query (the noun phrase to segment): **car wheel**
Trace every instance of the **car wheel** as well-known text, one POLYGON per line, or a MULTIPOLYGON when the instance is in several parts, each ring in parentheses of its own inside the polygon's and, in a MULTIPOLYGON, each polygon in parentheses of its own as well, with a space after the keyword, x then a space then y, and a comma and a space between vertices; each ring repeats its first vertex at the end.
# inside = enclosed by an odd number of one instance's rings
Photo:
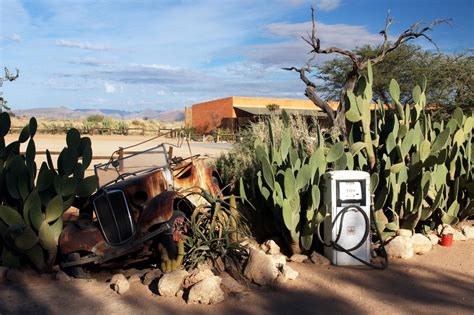
MULTIPOLYGON (((66 267, 61 269, 68 275, 75 278, 83 279, 87 278, 87 275, 82 266, 74 266, 70 267, 66 267)), ((71 262, 79 260, 81 258, 80 253, 76 252, 67 255, 65 262, 71 262)))

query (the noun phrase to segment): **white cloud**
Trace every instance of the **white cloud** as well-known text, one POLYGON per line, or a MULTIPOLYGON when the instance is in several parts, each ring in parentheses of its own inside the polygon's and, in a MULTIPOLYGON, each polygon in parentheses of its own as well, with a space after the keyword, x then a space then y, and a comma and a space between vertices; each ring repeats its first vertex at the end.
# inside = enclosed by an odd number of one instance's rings
POLYGON ((111 83, 107 82, 104 83, 104 88, 106 93, 110 93, 111 94, 116 92, 116 90, 117 90, 115 85, 111 83))
POLYGON ((109 61, 99 60, 95 58, 91 57, 87 57, 85 58, 73 58, 70 60, 69 61, 70 64, 81 65, 91 66, 93 67, 108 66, 113 65, 113 62, 109 61))
POLYGON ((294 6, 299 6, 305 3, 309 3, 311 1, 309 0, 281 0, 281 2, 294 6))
POLYGON ((86 104, 98 104, 100 105, 108 103, 108 100, 103 98, 94 98, 90 99, 86 99, 81 101, 81 103, 86 104))
POLYGON ((56 43, 57 46, 73 48, 77 48, 86 50, 101 51, 109 51, 113 49, 109 46, 97 44, 92 44, 88 42, 84 42, 65 40, 57 40, 56 43))
POLYGON ((165 70, 175 71, 176 70, 182 70, 181 68, 163 64, 130 64, 130 67, 137 68, 146 69, 165 70))
MULTIPOLYGON (((311 48, 306 42, 301 39, 301 35, 306 36, 312 27, 311 22, 305 22, 303 23, 275 23, 267 25, 267 31, 272 35, 279 37, 285 40, 275 43, 254 45, 246 48, 244 54, 250 58, 253 62, 261 63, 266 65, 285 66, 300 65, 306 62, 310 57, 309 53, 311 48)), ((380 35, 369 32, 364 26, 341 24, 325 24, 320 22, 316 22, 316 28, 317 36, 321 39, 321 48, 332 47, 337 47, 350 50, 367 44, 374 45, 380 44, 383 39, 380 35)), ((314 61, 319 62, 326 60, 332 56, 320 56, 314 61)))
POLYGON ((11 34, 13 35, 5 36, 0 36, 0 40, 5 40, 12 41, 18 43, 22 42, 22 38, 16 33, 11 34))
POLYGON ((323 11, 330 11, 335 9, 339 7, 341 2, 341 0, 317 0, 316 4, 317 8, 323 11))

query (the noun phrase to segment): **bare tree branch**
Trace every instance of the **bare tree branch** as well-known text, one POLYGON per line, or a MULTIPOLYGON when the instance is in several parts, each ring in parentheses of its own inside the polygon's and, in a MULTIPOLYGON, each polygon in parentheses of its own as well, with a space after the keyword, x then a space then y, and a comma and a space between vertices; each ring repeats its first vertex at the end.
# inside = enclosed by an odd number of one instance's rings
POLYGON ((288 68, 282 68, 285 70, 298 72, 300 74, 300 78, 306 85, 305 95, 316 105, 322 109, 331 121, 332 125, 336 118, 333 110, 328 103, 324 101, 317 95, 316 90, 316 85, 306 77, 306 72, 311 72, 309 67, 298 68, 294 67, 288 68))
MULTIPOLYGON (((419 21, 411 25, 411 27, 400 34, 398 38, 395 42, 388 46, 388 30, 392 22, 392 18, 388 15, 384 30, 380 32, 384 35, 384 41, 381 52, 375 57, 370 59, 370 60, 373 65, 378 63, 382 61, 385 57, 385 56, 405 42, 421 37, 426 39, 435 46, 438 51, 439 47, 434 42, 432 38, 427 35, 426 32, 431 31, 437 25, 445 23, 450 24, 451 19, 439 19, 434 21, 430 24, 420 29, 420 26, 427 24, 425 21, 419 21)), ((367 65, 367 61, 362 64, 362 69, 365 69, 367 65)))
POLYGON ((366 70, 369 60, 373 65, 381 62, 388 54, 407 41, 422 37, 429 41, 438 48, 431 38, 425 33, 432 30, 437 25, 445 23, 449 24, 450 19, 443 19, 435 20, 430 25, 423 21, 419 21, 415 23, 409 28, 400 34, 396 42, 390 43, 388 33, 389 29, 393 22, 390 12, 388 12, 384 27, 380 33, 383 37, 383 42, 380 50, 376 57, 365 59, 352 51, 337 47, 321 48, 321 42, 316 32, 316 23, 314 13, 314 6, 311 7, 312 26, 311 33, 307 33, 307 37, 302 36, 302 39, 312 48, 310 52, 314 55, 308 60, 306 67, 298 68, 294 67, 284 68, 285 70, 299 72, 300 78, 306 85, 305 95, 326 113, 332 123, 338 127, 342 131, 344 136, 346 128, 344 116, 345 112, 345 99, 348 91, 353 91, 356 85, 357 79, 361 71, 366 70), (330 106, 317 95, 316 90, 316 86, 305 74, 311 72, 311 63, 316 54, 334 54, 332 53, 348 57, 353 62, 353 68, 347 75, 345 83, 341 94, 339 107, 335 113, 330 106))
POLYGON ((336 47, 330 47, 325 49, 321 49, 320 44, 320 40, 318 36, 317 38, 316 31, 316 26, 314 14, 314 7, 311 7, 312 21, 312 27, 311 36, 307 38, 303 37, 301 38, 312 47, 311 53, 320 54, 328 54, 335 53, 343 55, 348 57, 355 63, 359 63, 360 61, 358 57, 352 52, 348 50, 343 49, 336 47))

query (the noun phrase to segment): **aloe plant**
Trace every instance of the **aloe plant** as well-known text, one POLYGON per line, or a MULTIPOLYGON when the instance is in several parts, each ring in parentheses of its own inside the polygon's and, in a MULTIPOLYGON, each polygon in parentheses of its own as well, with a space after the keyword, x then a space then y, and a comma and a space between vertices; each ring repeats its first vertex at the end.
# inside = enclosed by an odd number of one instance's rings
MULTIPOLYGON (((203 203, 197 206, 192 214, 187 220, 188 234, 182 236, 183 242, 178 249, 178 256, 180 252, 184 255, 184 259, 178 257, 178 261, 174 265, 171 261, 171 269, 178 268, 181 262, 188 269, 193 269, 200 263, 210 260, 216 265, 218 259, 230 258, 236 261, 241 262, 246 257, 247 253, 242 243, 250 235, 247 223, 236 209, 236 199, 233 195, 227 196, 214 197, 207 191, 202 189, 198 192, 190 192, 184 191, 184 195, 197 194, 203 198, 203 203)), ((170 270, 165 259, 164 270, 170 270)))

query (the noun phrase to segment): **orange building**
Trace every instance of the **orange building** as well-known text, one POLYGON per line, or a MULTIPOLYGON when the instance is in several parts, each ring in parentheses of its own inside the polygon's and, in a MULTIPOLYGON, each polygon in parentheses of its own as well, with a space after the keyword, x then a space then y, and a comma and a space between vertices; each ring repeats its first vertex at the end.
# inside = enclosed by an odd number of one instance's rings
MULTIPOLYGON (((317 116, 320 121, 323 125, 326 118, 325 113, 318 107, 313 104, 310 100, 300 100, 269 98, 241 97, 232 96, 230 97, 213 100, 192 105, 192 108, 185 111, 186 117, 185 116, 186 127, 191 127, 200 133, 207 133, 219 128, 224 128, 235 129, 245 124, 259 116, 271 114, 267 106, 272 104, 277 105, 280 110, 284 109, 291 114, 298 114, 306 116, 317 116)), ((331 107, 337 107, 337 103, 330 102, 331 107)))

